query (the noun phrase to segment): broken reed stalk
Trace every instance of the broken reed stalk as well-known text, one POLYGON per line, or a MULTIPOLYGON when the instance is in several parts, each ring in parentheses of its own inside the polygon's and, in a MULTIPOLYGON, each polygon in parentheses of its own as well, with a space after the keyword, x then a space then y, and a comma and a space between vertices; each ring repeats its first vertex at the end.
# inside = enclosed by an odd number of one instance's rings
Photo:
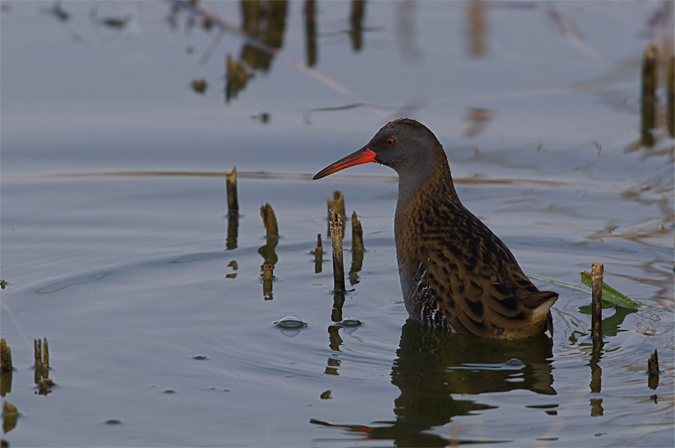
POLYGON ((42 341, 39 339, 34 339, 34 347, 35 369, 35 380, 36 384, 42 380, 48 378, 49 374, 49 353, 48 342, 46 338, 42 341))
POLYGON ((323 253, 321 237, 321 234, 317 234, 317 245, 314 251, 315 261, 315 273, 321 273, 322 269, 323 253))
POLYGON ((35 366, 36 370, 42 367, 42 341, 39 339, 34 339, 34 350, 35 366))
POLYGON ((594 339, 602 337, 602 329, 601 325, 602 317, 602 290, 604 270, 604 266, 597 262, 593 262, 591 273, 592 287, 592 317, 591 334, 594 339))
POLYGON ((362 226, 359 220, 355 211, 354 211, 351 218, 352 224, 352 252, 364 252, 363 235, 363 231, 362 226))
POLYGON ((267 237, 278 237, 278 229, 276 217, 274 211, 268 202, 266 203, 260 210, 263 221, 266 231, 267 237))
POLYGON ((332 237, 331 241, 332 241, 334 284, 334 291, 345 291, 345 286, 342 243, 342 221, 339 213, 332 209, 330 211, 330 219, 329 224, 332 237))
POLYGON ((13 371, 13 365, 11 355, 11 351, 10 347, 6 343, 6 341, 3 337, 0 341, 0 371, 4 373, 13 371))
MULTIPOLYGON (((336 211, 340 216, 342 220, 343 224, 341 228, 344 237, 344 223, 346 220, 346 212, 344 202, 344 197, 340 191, 336 190, 333 193, 333 199, 327 199, 328 212, 330 221, 330 213, 331 209, 336 211)), ((332 239, 332 233, 329 228, 328 236, 332 239)))
POLYGON ((227 199, 228 205, 228 216, 238 216, 239 206, 238 207, 237 186, 237 178, 236 165, 231 172, 225 174, 226 180, 227 199))
MULTIPOLYGON (((49 353, 48 342, 46 338, 46 336, 43 340, 42 359, 43 372, 48 372, 49 366, 49 353)), ((46 373, 45 376, 49 376, 46 373)))

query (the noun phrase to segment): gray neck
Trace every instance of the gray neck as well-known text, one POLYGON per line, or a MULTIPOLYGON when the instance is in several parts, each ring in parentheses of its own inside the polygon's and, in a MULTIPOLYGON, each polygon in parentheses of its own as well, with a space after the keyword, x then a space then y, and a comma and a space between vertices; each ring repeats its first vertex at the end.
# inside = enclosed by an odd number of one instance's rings
POLYGON ((414 169, 397 170, 399 178, 398 185, 398 192, 397 213, 405 208, 408 204, 415 196, 431 176, 436 160, 430 157, 425 160, 419 160, 414 169))

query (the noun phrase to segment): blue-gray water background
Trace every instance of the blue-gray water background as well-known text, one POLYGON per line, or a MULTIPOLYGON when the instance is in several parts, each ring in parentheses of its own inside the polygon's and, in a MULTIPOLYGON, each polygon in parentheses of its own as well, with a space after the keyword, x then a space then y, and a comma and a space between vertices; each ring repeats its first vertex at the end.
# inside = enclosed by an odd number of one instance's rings
POLYGON ((654 129, 641 133, 640 60, 647 45, 654 43, 664 64, 672 54, 672 1, 365 2, 360 12, 353 2, 276 2, 256 11, 237 2, 199 2, 197 11, 168 2, 1 2, 1 157, 0 276, 9 283, 2 292, 1 333, 10 345, 16 370, 3 380, 3 398, 22 413, 3 438, 12 446, 438 446, 478 442, 508 446, 673 446, 673 140, 666 127, 666 91, 661 72, 654 129), (377 165, 361 166, 320 181, 309 180, 321 168, 364 145, 383 123, 400 116, 416 118, 432 129, 445 146, 461 200, 508 244, 527 274, 581 286, 578 273, 597 261, 605 265, 605 281, 628 296, 660 311, 605 309, 605 345, 594 351, 589 337, 590 317, 579 308, 590 303, 590 295, 539 281, 537 285, 561 293, 553 311, 555 337, 514 345, 453 338, 406 323, 395 261, 393 221, 396 193, 395 172, 377 165), (345 195, 348 215, 356 211, 363 225, 366 250, 360 267, 350 251, 351 227, 347 225, 345 269, 353 274, 343 304, 333 296, 330 257, 316 274, 313 252, 319 232, 326 248, 326 200, 337 188, 345 195), (39 394, 33 371, 33 338, 49 339, 52 390, 39 394), (237 166, 240 213, 238 225, 227 217, 224 176, 237 166), (267 244, 258 209, 268 201, 275 209, 281 236, 276 246, 267 244), (649 388, 646 359, 658 348, 661 364, 658 388, 649 388), (263 291, 261 267, 266 257, 275 257, 273 291, 263 291), (298 330, 279 329, 272 323, 293 314, 308 324, 298 330), (337 311, 365 322, 359 327, 338 327, 337 311), (236 32, 244 27, 255 41, 236 32))

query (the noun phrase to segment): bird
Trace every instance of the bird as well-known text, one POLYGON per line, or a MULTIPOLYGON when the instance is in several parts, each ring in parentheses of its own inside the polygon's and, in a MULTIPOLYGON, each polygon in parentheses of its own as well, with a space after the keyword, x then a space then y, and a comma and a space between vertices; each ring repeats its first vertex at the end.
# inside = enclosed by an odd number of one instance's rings
POLYGON ((351 166, 373 162, 393 168, 398 173, 398 196, 394 221, 394 232, 399 275, 405 306, 411 318, 421 324, 465 335, 493 339, 521 339, 532 338, 548 331, 553 335, 551 308, 558 298, 558 294, 551 291, 540 291, 523 272, 511 251, 486 225, 463 205, 455 189, 447 156, 439 140, 425 125, 413 119, 401 118, 384 125, 366 146, 321 170, 312 179, 319 179, 351 166))

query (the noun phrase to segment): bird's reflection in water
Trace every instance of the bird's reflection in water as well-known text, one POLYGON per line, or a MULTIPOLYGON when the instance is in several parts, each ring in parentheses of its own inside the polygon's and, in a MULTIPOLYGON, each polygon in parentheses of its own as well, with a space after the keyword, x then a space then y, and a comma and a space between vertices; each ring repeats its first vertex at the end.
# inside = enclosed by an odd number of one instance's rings
POLYGON ((514 341, 504 341, 472 338, 433 329, 421 325, 409 319, 403 327, 397 357, 393 363, 391 374, 392 383, 400 389, 400 394, 394 401, 395 421, 378 422, 377 426, 331 423, 313 419, 312 424, 346 429, 351 433, 361 433, 366 439, 391 440, 398 446, 441 446, 469 441, 450 440, 427 430, 447 424, 454 417, 495 408, 491 405, 480 403, 480 396, 475 400, 455 397, 459 395, 476 395, 522 389, 541 394, 554 395, 552 369, 552 340, 545 335, 533 339, 514 341))

